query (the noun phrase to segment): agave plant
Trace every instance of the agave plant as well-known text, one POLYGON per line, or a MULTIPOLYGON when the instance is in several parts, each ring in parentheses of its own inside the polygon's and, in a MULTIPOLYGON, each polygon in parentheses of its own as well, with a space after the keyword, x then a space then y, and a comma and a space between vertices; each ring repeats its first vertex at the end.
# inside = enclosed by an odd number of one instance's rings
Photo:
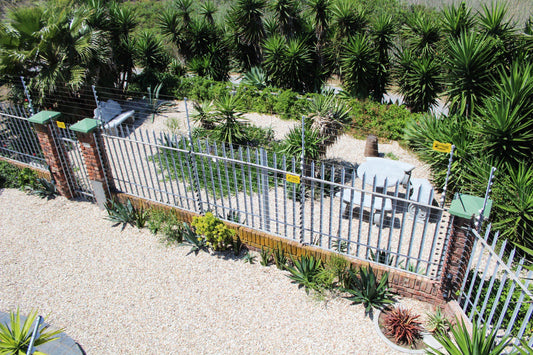
POLYGON ((437 334, 446 335, 450 328, 450 323, 443 313, 441 308, 437 307, 436 311, 433 313, 428 313, 427 316, 426 329, 430 332, 437 334))
POLYGON ((370 266, 368 268, 364 267, 360 268, 358 274, 355 274, 352 270, 348 271, 349 275, 348 287, 344 290, 353 296, 347 297, 355 304, 363 303, 367 314, 371 312, 373 307, 378 308, 382 308, 384 305, 393 303, 392 295, 388 289, 388 273, 385 272, 378 283, 375 273, 370 266))
POLYGON ((53 181, 49 181, 43 178, 39 178, 37 181, 40 186, 36 188, 33 188, 29 187, 30 193, 34 195, 36 195, 44 199, 44 198, 49 199, 47 200, 52 199, 56 196, 58 192, 57 191, 56 186, 53 181))
POLYGON ((191 246, 191 248, 187 255, 193 253, 197 256, 200 251, 208 252, 208 246, 206 242, 205 238, 199 235, 191 228, 189 224, 184 223, 182 228, 183 234, 182 233, 183 238, 183 242, 180 244, 186 244, 191 246))
POLYGON ((129 199, 128 199, 126 203, 122 203, 116 200, 109 200, 105 205, 106 210, 108 214, 107 219, 115 223, 114 227, 115 226, 122 224, 122 229, 123 231, 127 224, 129 224, 133 226, 137 226, 139 228, 143 228, 148 220, 148 212, 141 208, 137 208, 133 205, 129 199))
MULTIPOLYGON (((27 354, 34 327, 33 324, 36 321, 37 315, 36 311, 31 312, 26 319, 22 323, 20 315, 18 308, 16 312, 10 312, 10 324, 0 324, 0 354, 27 354)), ((49 325, 45 325, 44 326, 40 326, 37 332, 38 336, 35 339, 33 345, 37 347, 44 344, 59 339, 58 335, 62 333, 63 329, 52 331, 48 331, 49 325)), ((39 351, 36 351, 32 354, 41 355, 45 354, 39 351)))
POLYGON ((303 255, 299 260, 292 259, 294 266, 290 266, 286 268, 292 275, 287 276, 301 287, 305 287, 306 292, 308 293, 310 289, 315 289, 318 287, 316 281, 317 276, 323 268, 321 260, 316 259, 312 256, 303 255))
POLYGON ((497 335, 498 329, 493 329, 489 332, 487 323, 481 328, 474 323, 471 335, 463 319, 451 329, 452 337, 443 334, 435 334, 435 338, 447 352, 443 352, 432 347, 427 352, 434 355, 498 355, 503 353, 510 340, 508 336, 500 339, 497 335))
POLYGON ((260 67, 252 67, 249 71, 245 73, 242 80, 242 84, 248 85, 254 87, 259 90, 261 90, 267 86, 267 77, 265 71, 260 67))

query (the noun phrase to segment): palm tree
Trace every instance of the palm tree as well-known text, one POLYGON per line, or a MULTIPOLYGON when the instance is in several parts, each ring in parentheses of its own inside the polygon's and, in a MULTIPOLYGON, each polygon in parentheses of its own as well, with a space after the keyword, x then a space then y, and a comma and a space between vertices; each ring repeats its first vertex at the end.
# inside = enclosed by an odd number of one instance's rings
POLYGON ((341 101, 336 99, 332 93, 326 93, 328 94, 314 96, 312 100, 307 104, 308 116, 311 120, 311 130, 316 131, 321 139, 318 149, 321 157, 325 157, 327 148, 334 144, 340 134, 343 130, 343 125, 348 122, 350 115, 350 108, 341 101))
POLYGON ((231 9, 228 15, 228 23, 233 32, 235 40, 234 46, 236 47, 234 52, 237 56, 237 60, 244 69, 248 69, 254 66, 258 66, 262 60, 261 44, 265 37, 265 31, 263 23, 263 12, 266 6, 266 0, 237 0, 231 9))
POLYGON ((267 39, 264 45, 264 56, 265 54, 264 68, 270 81, 276 86, 283 88, 289 88, 301 92, 311 90, 314 77, 310 73, 312 70, 312 51, 302 38, 291 39, 287 41, 282 36, 274 36, 267 39))
POLYGON ((158 74, 166 70, 166 69, 170 63, 170 58, 165 50, 164 45, 161 39, 151 32, 142 32, 137 39, 136 44, 136 61, 143 70, 140 75, 141 81, 141 86, 144 87, 154 86, 158 84, 158 74))
POLYGON ((210 0, 208 0, 200 5, 200 8, 199 13, 210 25, 214 25, 215 23, 213 15, 218 11, 218 9, 215 3, 210 0))
POLYGON ((244 124, 245 120, 242 118, 243 113, 238 111, 237 108, 238 103, 236 97, 231 95, 227 95, 221 97, 215 101, 215 108, 216 106, 215 116, 217 121, 217 125, 215 131, 215 136, 217 140, 230 144, 241 144, 245 142, 246 138, 246 133, 244 124))
POLYGON ((318 63, 320 67, 324 67, 324 47, 326 43, 328 35, 330 16, 331 18, 331 9, 330 11, 331 1, 329 0, 310 0, 306 3, 311 13, 312 14, 316 40, 315 52, 318 59, 318 63))
POLYGON ((367 98, 371 95, 378 70, 377 54, 373 47, 371 39, 366 35, 358 35, 351 38, 345 46, 341 58, 341 69, 343 85, 355 96, 361 98, 367 98))
POLYGON ((492 42, 485 36, 481 35, 475 33, 464 33, 457 39, 450 39, 448 42, 447 55, 444 56, 444 62, 446 71, 445 80, 448 87, 446 93, 448 96, 452 111, 469 116, 478 110, 478 106, 484 98, 490 96, 494 66, 495 66, 492 42))
POLYGON ((402 28, 402 33, 408 47, 412 49, 416 55, 429 56, 434 55, 440 40, 440 26, 421 11, 418 11, 411 14, 402 28))
POLYGON ((287 38, 292 38, 300 32, 301 28, 300 10, 297 1, 293 0, 274 0, 270 3, 270 7, 273 12, 278 24, 279 28, 281 34, 287 38))
POLYGON ((453 4, 443 8, 441 12, 441 20, 443 31, 448 34, 453 38, 458 39, 462 33, 468 32, 474 29, 476 24, 476 20, 471 13, 471 8, 466 6, 465 2, 461 2, 457 7, 453 4))
POLYGON ((410 50, 403 50, 400 55, 399 64, 396 71, 398 80, 399 91, 404 98, 405 102, 412 112, 427 112, 429 109, 437 104, 437 97, 441 90, 441 64, 439 60, 434 57, 415 57, 410 50))
POLYGON ((378 68, 376 78, 372 89, 374 101, 381 102, 385 93, 390 80, 390 64, 389 51, 392 49, 395 32, 395 27, 392 18, 390 15, 383 14, 378 17, 371 27, 371 34, 378 57, 377 59, 378 63, 378 68))

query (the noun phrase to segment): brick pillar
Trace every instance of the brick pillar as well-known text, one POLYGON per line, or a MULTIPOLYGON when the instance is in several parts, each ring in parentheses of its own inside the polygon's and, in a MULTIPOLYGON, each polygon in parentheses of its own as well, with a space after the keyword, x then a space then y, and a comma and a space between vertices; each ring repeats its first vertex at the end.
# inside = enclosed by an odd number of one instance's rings
POLYGON ((473 219, 469 219, 452 215, 450 234, 446 251, 446 256, 444 260, 443 275, 441 285, 441 289, 443 293, 443 297, 448 301, 455 298, 455 294, 460 288, 466 275, 468 263, 471 257, 474 240, 474 236, 471 230, 473 226, 473 219))
POLYGON ((51 129, 52 119, 56 119, 60 117, 62 113, 51 111, 42 111, 28 118, 30 122, 34 123, 34 127, 37 134, 40 145, 43 151, 43 154, 51 172, 51 177, 55 182, 56 188, 61 195, 67 198, 73 198, 72 187, 65 171, 61 163, 61 158, 66 163, 68 169, 70 167, 67 156, 60 156, 61 152, 58 148, 51 129))
POLYGON ((98 206, 103 209, 107 199, 111 198, 110 192, 115 190, 110 167, 101 133, 98 128, 99 124, 97 120, 87 118, 69 127, 71 130, 75 131, 81 146, 81 149, 85 162, 89 179, 91 182, 98 206))

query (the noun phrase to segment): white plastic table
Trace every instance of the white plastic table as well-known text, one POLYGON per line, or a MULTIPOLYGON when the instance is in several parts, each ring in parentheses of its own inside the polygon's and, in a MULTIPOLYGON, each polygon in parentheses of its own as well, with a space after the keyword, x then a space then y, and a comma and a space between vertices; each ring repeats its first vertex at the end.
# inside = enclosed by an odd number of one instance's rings
POLYGON ((375 159, 370 159, 360 165, 357 170, 358 177, 362 179, 365 175, 365 184, 372 185, 375 177, 375 181, 376 187, 384 188, 386 179, 387 181, 387 186, 393 186, 400 182, 402 182, 407 172, 398 162, 386 159, 374 158, 375 159))

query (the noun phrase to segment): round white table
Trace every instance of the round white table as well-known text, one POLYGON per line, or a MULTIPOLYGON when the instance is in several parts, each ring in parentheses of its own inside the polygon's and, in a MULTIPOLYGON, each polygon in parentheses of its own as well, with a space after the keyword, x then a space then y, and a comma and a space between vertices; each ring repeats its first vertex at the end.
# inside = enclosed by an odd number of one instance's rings
POLYGON ((373 185, 375 177, 375 181, 376 187, 384 188, 385 184, 387 180, 387 186, 395 186, 397 183, 402 181, 406 174, 405 170, 400 167, 393 161, 389 161, 385 159, 376 159, 374 160, 369 160, 361 164, 357 169, 358 178, 364 179, 366 185, 373 185))

